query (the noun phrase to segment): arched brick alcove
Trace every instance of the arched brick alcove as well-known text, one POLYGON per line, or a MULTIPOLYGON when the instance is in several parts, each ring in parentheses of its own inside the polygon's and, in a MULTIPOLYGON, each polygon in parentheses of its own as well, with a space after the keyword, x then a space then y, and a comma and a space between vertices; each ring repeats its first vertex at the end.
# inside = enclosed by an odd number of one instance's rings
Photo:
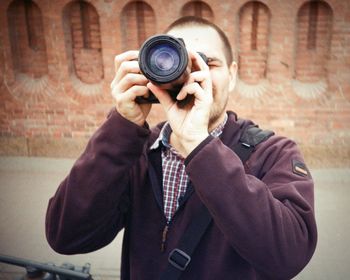
POLYGON ((268 83, 266 78, 267 70, 269 46, 269 40, 270 12, 268 7, 263 3, 256 1, 252 1, 245 4, 239 11, 239 27, 238 64, 238 73, 239 79, 237 85, 237 89, 241 95, 250 98, 254 98, 262 95, 267 89, 268 83))
POLYGON ((37 5, 31 0, 23 1, 25 0, 15 0, 9 5, 7 13, 8 19, 9 33, 14 71, 17 73, 22 73, 34 78, 40 78, 48 73, 46 48, 41 11, 37 5))
POLYGON ((47 54, 43 22, 42 13, 37 4, 30 0, 15 0, 10 3, 7 10, 8 31, 14 78, 14 83, 10 88, 10 92, 16 97, 20 98, 24 96, 28 100, 41 100, 45 96, 53 94, 48 77, 48 65, 47 54))
POLYGON ((75 1, 66 5, 63 11, 63 24, 66 49, 68 59, 69 73, 73 87, 79 94, 86 96, 96 95, 101 93, 102 82, 104 78, 104 73, 102 56, 101 35, 99 19, 99 16, 94 6, 85 1, 75 1))
POLYGON ((154 12, 151 6, 146 3, 142 1, 136 1, 128 4, 123 8, 121 18, 122 45, 124 51, 132 49, 139 49, 143 42, 150 36, 155 34, 156 30, 156 20, 154 12))
POLYGON ((293 83, 294 91, 301 97, 307 99, 317 98, 327 90, 327 79, 328 73, 327 64, 330 56, 331 34, 333 13, 331 8, 326 2, 320 1, 311 1, 302 5, 298 12, 297 19, 297 37, 294 79, 293 83))
POLYGON ((214 14, 210 6, 207 4, 201 1, 191 1, 193 2, 189 2, 184 5, 181 11, 181 16, 194 16, 206 19, 210 21, 214 21, 214 14))

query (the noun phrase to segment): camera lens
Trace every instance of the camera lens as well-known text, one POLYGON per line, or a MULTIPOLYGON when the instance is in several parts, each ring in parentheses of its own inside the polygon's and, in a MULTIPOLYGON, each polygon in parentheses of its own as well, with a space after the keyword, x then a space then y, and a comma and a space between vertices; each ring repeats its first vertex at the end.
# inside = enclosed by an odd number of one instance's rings
POLYGON ((148 64, 153 72, 159 75, 165 76, 170 74, 176 71, 179 66, 180 58, 178 53, 176 49, 172 46, 164 43, 165 44, 156 45, 150 49, 148 59, 148 64))
POLYGON ((171 83, 179 79, 184 73, 188 65, 188 53, 182 40, 169 35, 157 35, 148 39, 141 47, 139 55, 139 63, 141 72, 151 81, 157 84, 166 84, 171 83))
MULTIPOLYGON (((143 44, 140 49, 138 60, 139 62, 140 70, 145 77, 152 82, 168 92, 172 99, 175 101, 178 94, 191 72, 192 63, 188 56, 184 41, 180 38, 176 38, 172 36, 164 34, 160 34, 149 38, 143 44)), ((148 97, 138 96, 135 101, 139 103, 159 103, 158 99, 150 91, 148 97)), ((189 96, 190 97, 181 102, 184 106, 193 96, 189 96)), ((207 62, 205 55, 200 53, 203 59, 207 62)))

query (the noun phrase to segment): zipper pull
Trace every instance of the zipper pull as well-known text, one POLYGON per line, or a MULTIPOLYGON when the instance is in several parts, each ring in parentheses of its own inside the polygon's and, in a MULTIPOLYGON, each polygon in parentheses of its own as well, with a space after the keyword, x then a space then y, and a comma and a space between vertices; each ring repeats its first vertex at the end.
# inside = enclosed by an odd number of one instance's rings
POLYGON ((163 230, 162 235, 161 250, 161 252, 164 252, 165 250, 165 243, 167 238, 167 234, 169 229, 169 225, 167 223, 163 230))

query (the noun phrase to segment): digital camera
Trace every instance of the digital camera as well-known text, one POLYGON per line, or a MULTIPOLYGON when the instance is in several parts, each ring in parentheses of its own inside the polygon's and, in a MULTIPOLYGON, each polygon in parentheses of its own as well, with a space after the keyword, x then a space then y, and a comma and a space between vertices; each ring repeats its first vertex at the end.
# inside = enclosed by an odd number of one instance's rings
MULTIPOLYGON (((184 41, 180 38, 176 38, 172 36, 164 34, 156 35, 151 37, 144 42, 140 49, 138 59, 140 70, 144 76, 154 84, 155 84, 161 88, 167 90, 174 101, 177 95, 188 78, 192 70, 192 65, 191 60, 188 55, 184 41)), ((149 97, 137 97, 136 102, 141 103, 159 103, 158 99, 150 92, 149 97)), ((200 53, 199 54, 207 64, 207 58, 204 54, 200 53)))

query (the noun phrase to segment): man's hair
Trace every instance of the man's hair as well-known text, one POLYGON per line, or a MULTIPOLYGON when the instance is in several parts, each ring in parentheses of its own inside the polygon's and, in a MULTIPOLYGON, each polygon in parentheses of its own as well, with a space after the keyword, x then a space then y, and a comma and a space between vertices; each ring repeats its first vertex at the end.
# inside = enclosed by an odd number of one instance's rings
POLYGON ((168 27, 165 31, 165 33, 167 33, 171 30, 177 28, 192 26, 207 27, 209 27, 215 30, 219 36, 223 44, 225 56, 228 66, 232 63, 233 59, 233 55, 231 45, 226 35, 223 31, 223 30, 213 23, 205 19, 199 17, 191 16, 186 16, 178 19, 168 26, 168 27))

